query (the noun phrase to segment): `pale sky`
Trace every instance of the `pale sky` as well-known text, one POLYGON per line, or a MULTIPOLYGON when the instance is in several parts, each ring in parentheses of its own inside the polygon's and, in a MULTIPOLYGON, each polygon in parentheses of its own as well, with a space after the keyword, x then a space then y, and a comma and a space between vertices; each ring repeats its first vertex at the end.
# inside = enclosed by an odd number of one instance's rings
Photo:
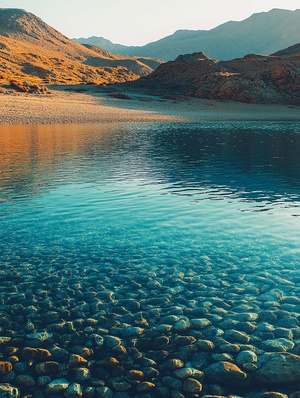
POLYGON ((101 36, 115 43, 127 45, 143 45, 172 34, 178 29, 203 30, 210 29, 230 20, 239 21, 247 18, 254 13, 266 11, 276 8, 293 10, 300 9, 300 0, 83 0, 0 0, 0 8, 22 8, 38 16, 51 26, 70 38, 101 36))

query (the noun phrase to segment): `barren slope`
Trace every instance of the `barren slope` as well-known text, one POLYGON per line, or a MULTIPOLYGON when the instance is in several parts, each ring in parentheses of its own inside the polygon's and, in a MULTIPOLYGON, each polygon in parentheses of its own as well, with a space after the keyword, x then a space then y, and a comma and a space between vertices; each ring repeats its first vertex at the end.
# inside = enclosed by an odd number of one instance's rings
POLYGON ((67 84, 90 83, 105 84, 119 82, 132 81, 153 71, 154 67, 159 66, 159 61, 148 59, 138 59, 137 57, 123 56, 111 53, 98 47, 86 46, 76 43, 49 26, 36 16, 23 10, 15 9, 0 9, 0 85, 13 80, 25 81, 29 83, 56 83, 67 84))

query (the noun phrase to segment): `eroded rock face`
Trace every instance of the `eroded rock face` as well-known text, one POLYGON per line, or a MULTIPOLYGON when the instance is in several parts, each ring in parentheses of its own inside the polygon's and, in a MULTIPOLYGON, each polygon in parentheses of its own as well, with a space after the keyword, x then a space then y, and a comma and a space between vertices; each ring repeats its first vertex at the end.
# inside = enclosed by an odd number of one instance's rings
POLYGON ((253 377, 255 382, 266 385, 267 384, 275 385, 289 383, 294 383, 300 381, 300 356, 288 353, 267 353, 263 355, 259 358, 259 366, 258 370, 253 373, 253 377))
POLYGON ((145 78, 140 79, 139 84, 158 90, 162 89, 175 91, 188 96, 202 98, 222 100, 230 100, 251 103, 282 103, 300 105, 300 45, 273 56, 266 56, 251 54, 239 59, 228 61, 219 61, 211 59, 201 52, 193 54, 181 55, 174 61, 160 65, 157 70, 145 78))

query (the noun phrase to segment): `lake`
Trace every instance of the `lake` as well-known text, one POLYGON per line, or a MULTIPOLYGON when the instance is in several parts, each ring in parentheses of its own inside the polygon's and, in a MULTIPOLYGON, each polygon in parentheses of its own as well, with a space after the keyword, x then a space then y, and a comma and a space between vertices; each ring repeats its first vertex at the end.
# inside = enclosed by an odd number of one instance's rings
POLYGON ((37 397, 65 394, 69 396, 106 397, 237 395, 253 396, 264 391, 276 391, 285 396, 298 390, 300 378, 300 349, 300 124, 293 122, 211 122, 207 123, 134 123, 91 125, 0 126, 0 143, 0 347, 0 382, 19 389, 21 396, 32 393, 37 397), (281 372, 283 363, 287 363, 288 373, 281 372))

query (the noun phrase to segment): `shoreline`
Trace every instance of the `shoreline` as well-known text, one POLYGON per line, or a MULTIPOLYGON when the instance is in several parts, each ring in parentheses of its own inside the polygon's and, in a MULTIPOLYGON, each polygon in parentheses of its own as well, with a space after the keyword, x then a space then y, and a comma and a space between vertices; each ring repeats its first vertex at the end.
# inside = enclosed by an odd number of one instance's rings
POLYGON ((167 99, 137 92, 128 92, 113 88, 109 90, 105 89, 68 86, 53 88, 49 94, 40 95, 21 93, 10 93, 0 94, 0 125, 37 124, 81 124, 123 122, 198 122, 221 121, 300 121, 299 107, 287 105, 248 104, 235 102, 225 102, 193 98, 177 97, 167 99))

